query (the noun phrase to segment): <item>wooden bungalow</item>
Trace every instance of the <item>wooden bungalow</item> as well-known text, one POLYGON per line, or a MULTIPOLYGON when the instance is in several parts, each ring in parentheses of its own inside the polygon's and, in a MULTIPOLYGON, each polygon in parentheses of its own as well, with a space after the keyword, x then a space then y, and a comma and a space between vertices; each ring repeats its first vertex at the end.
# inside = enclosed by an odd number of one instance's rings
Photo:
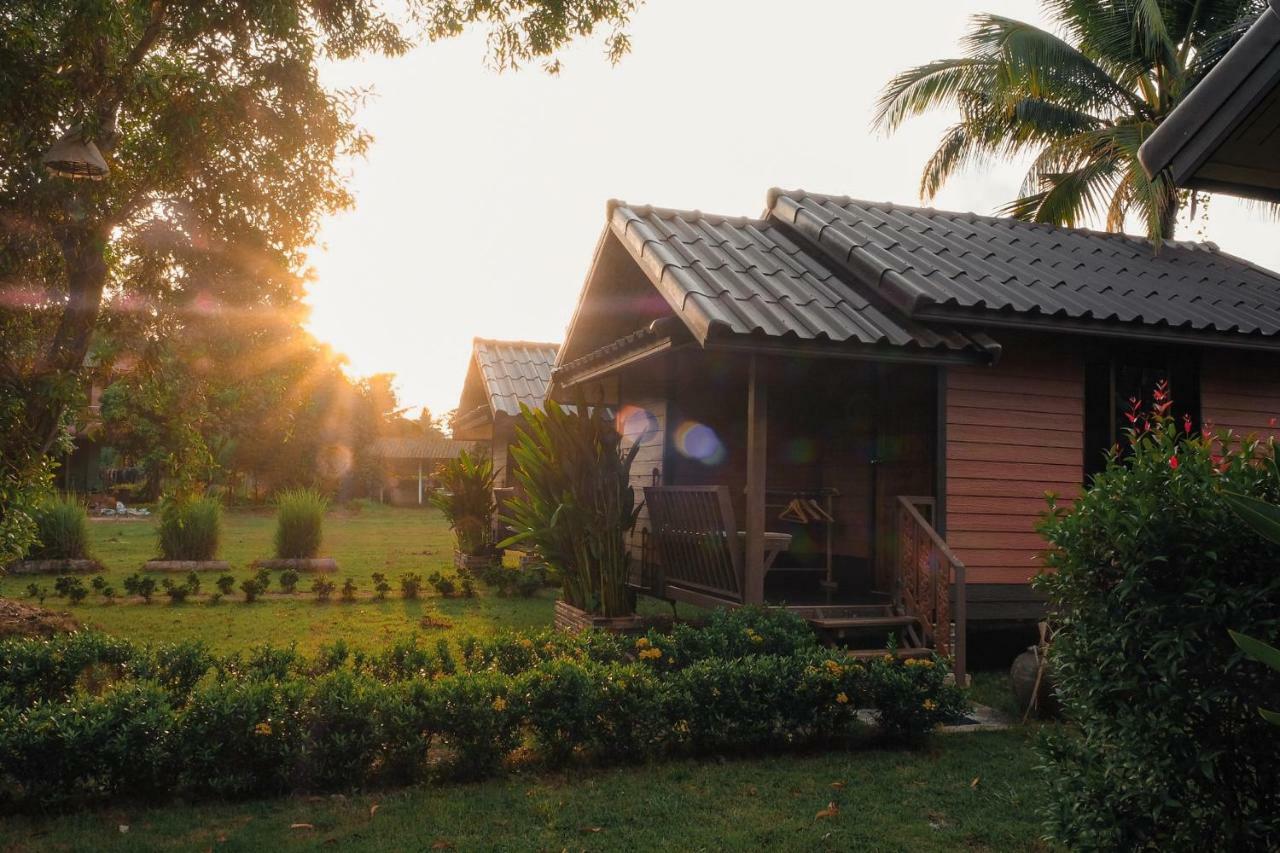
POLYGON ((444 462, 458 457, 463 450, 472 447, 472 442, 424 436, 379 437, 373 444, 373 452, 385 462, 390 487, 381 489, 379 500, 400 506, 424 504, 437 467, 444 462))
POLYGON ((747 219, 613 203, 551 381, 554 397, 584 392, 590 402, 615 407, 621 432, 646 439, 631 475, 648 502, 631 544, 637 587, 656 596, 701 604, 786 603, 837 635, 898 628, 915 654, 930 646, 955 653, 961 674, 967 623, 1035 619, 1044 606, 1027 582, 1039 571, 1043 541, 1034 528, 1050 491, 1069 504, 1123 429, 1126 402, 1168 379, 1180 415, 1245 432, 1267 432, 1280 408, 1280 277, 1204 244, 1166 243, 1159 252, 1135 237, 773 189, 763 217, 747 219))
POLYGON ((474 338, 472 353, 459 404, 452 427, 454 439, 482 443, 492 454, 497 488, 514 486, 514 479, 508 466, 508 450, 515 439, 515 429, 520 417, 521 403, 537 410, 543 405, 558 349, 558 344, 474 338))

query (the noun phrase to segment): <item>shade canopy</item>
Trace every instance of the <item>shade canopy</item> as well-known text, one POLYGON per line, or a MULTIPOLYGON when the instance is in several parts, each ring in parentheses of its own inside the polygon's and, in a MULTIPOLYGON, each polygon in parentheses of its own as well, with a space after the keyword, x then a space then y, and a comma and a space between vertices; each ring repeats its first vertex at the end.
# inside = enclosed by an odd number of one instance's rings
POLYGON ((74 179, 102 180, 109 172, 108 165, 93 141, 84 139, 82 132, 79 128, 75 128, 56 141, 43 156, 41 161, 51 175, 74 179))

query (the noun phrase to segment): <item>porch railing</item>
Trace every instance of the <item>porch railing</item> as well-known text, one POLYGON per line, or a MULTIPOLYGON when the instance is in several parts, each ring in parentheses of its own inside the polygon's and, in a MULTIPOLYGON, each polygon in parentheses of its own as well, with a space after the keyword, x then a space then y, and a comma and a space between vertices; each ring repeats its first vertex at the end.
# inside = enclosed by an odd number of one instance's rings
POLYGON ((682 599, 694 604, 709 606, 743 603, 743 565, 729 490, 723 486, 651 486, 644 489, 650 520, 650 535, 660 562, 657 581, 666 597, 678 590, 682 599))
POLYGON ((898 540, 894 602, 907 615, 918 619, 922 627, 925 641, 941 654, 952 657, 957 683, 966 683, 966 568, 919 509, 933 506, 933 498, 898 496, 898 540))

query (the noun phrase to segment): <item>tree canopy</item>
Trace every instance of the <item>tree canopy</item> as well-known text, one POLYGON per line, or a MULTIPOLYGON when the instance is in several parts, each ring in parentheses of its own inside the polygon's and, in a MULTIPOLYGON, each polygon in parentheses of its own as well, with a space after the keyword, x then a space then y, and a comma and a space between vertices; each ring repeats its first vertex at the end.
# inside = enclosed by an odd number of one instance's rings
POLYGON ((1041 0, 1059 34, 998 15, 976 15, 963 41, 964 56, 934 61, 898 74, 884 88, 875 118, 875 125, 892 133, 908 118, 933 110, 958 109, 961 119, 946 132, 923 170, 920 195, 929 200, 958 169, 993 158, 1034 157, 1018 195, 1001 212, 1028 221, 1074 226, 1090 218, 1102 219, 1109 230, 1122 230, 1128 216, 1139 217, 1153 241, 1172 237, 1183 197, 1165 175, 1148 178, 1136 156, 1141 144, 1264 10, 1266 0, 1041 0))

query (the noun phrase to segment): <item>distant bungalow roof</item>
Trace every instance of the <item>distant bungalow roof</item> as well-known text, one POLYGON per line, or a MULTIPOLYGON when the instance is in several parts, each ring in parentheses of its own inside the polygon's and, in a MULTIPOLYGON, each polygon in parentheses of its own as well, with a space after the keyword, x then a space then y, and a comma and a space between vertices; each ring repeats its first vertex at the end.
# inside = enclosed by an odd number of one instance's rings
POLYGON ((1280 0, 1270 0, 1269 6, 1243 36, 1140 147, 1139 158, 1150 176, 1166 171, 1179 186, 1208 191, 1228 193, 1268 201, 1280 201, 1280 5, 1280 0))
POLYGON ((372 445, 374 453, 382 458, 393 459, 453 459, 458 457, 462 451, 472 446, 471 442, 453 440, 442 438, 416 437, 384 437, 375 440, 372 445))
POLYGON ((472 362, 469 367, 462 395, 464 403, 469 398, 472 402, 466 410, 460 410, 454 425, 470 426, 478 422, 486 422, 499 414, 519 416, 521 404, 537 409, 543 406, 559 346, 553 343, 488 339, 478 337, 473 339, 472 362), (476 400, 483 401, 477 407, 476 400))

